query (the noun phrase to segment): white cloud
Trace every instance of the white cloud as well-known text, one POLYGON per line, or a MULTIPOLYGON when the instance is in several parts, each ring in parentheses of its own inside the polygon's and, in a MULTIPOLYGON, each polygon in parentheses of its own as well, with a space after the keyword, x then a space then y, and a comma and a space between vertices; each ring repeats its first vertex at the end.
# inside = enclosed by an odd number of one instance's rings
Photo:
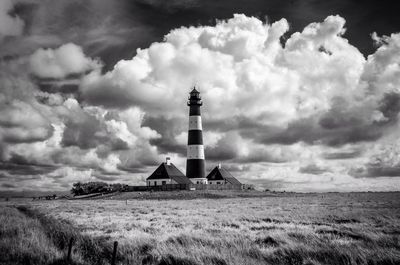
MULTIPOLYGON (((285 175, 284 166, 275 171, 276 176, 292 176, 308 183, 321 181, 321 176, 330 175, 322 181, 341 186, 339 175, 347 174, 352 158, 342 162, 335 159, 324 161, 321 155, 330 148, 320 147, 317 153, 313 153, 313 147, 306 144, 301 146, 264 145, 253 142, 234 131, 242 130, 248 138, 255 134, 265 135, 274 133, 273 129, 256 127, 260 125, 286 129, 292 122, 299 122, 293 135, 289 130, 286 136, 289 140, 297 135, 307 134, 307 126, 324 126, 311 132, 316 136, 309 141, 317 145, 324 143, 324 134, 328 134, 326 142, 336 143, 331 130, 335 129, 335 135, 345 133, 340 144, 357 142, 357 134, 362 139, 378 139, 387 129, 374 133, 374 123, 391 123, 395 118, 387 116, 397 110, 383 110, 382 103, 388 92, 399 92, 400 83, 399 73, 400 43, 399 34, 393 34, 389 37, 375 37, 381 44, 380 48, 366 59, 357 48, 351 45, 345 37, 345 20, 339 16, 329 16, 323 22, 309 24, 303 31, 292 34, 283 46, 281 39, 289 29, 288 22, 284 19, 268 25, 256 18, 236 14, 232 19, 217 22, 216 26, 183 27, 171 31, 162 43, 154 43, 147 49, 139 49, 135 58, 118 62, 113 69, 103 75, 98 70, 84 77, 80 88, 84 99, 89 103, 114 108, 140 107, 148 115, 181 117, 183 123, 187 112, 185 102, 187 93, 194 84, 199 86, 203 99, 203 121, 218 121, 225 124, 234 123, 231 117, 241 117, 242 121, 237 127, 231 127, 229 132, 218 132, 219 138, 204 136, 210 141, 207 157, 250 162, 269 161, 273 162, 297 161, 285 175), (303 171, 316 172, 321 174, 303 174, 298 170, 313 161, 318 164, 303 171), (371 134, 362 138, 363 129, 350 126, 366 126, 371 134), (325 113, 324 120, 313 121, 325 113), (329 168, 333 172, 321 172, 329 168), (301 123, 301 118, 310 123, 301 123), (253 130, 253 134, 247 132, 253 130)), ((175 141, 182 145, 186 143, 186 131, 175 134, 175 141)), ((272 176, 263 174, 262 178, 268 180, 272 176)), ((350 184, 353 178, 347 175, 346 179, 350 184)), ((268 167, 264 167, 259 171, 265 171, 268 167)))
MULTIPOLYGON (((394 175, 398 162, 395 158, 398 153, 387 147, 397 142, 399 104, 400 70, 400 34, 374 38, 380 45, 377 51, 366 59, 345 37, 345 20, 339 16, 329 16, 323 22, 310 24, 301 31, 286 37, 289 26, 285 18, 269 25, 256 18, 236 14, 232 19, 217 22, 215 26, 184 27, 173 30, 165 37, 165 42, 153 43, 148 49, 139 49, 131 60, 121 60, 108 72, 102 74, 99 62, 87 57, 79 46, 70 43, 55 49, 39 49, 30 58, 30 71, 38 77, 62 79, 74 74, 84 75, 80 87, 81 103, 76 99, 38 91, 35 85, 24 79, 10 78, 8 74, 0 75, 4 80, 5 90, 0 92, 0 105, 0 137, 3 141, 10 135, 20 135, 21 143, 0 146, 0 156, 8 158, 18 155, 33 163, 48 163, 67 168, 64 172, 60 169, 53 171, 54 178, 60 175, 59 184, 71 181, 75 172, 83 177, 89 176, 118 175, 129 180, 128 171, 136 179, 151 172, 167 156, 172 156, 179 168, 184 168, 185 157, 178 154, 187 141, 187 122, 187 93, 194 84, 198 85, 203 98, 204 139, 208 163, 221 161, 242 170, 238 178, 265 187, 290 190, 311 190, 388 189, 399 183, 399 178, 386 178, 394 175), (22 134, 36 137, 34 142, 27 141, 22 134), (380 175, 385 182, 375 181, 373 173, 380 175), (5 122, 16 124, 12 129, 21 131, 10 131, 5 122), (38 101, 40 97, 47 99, 47 105, 38 101), (360 165, 361 169, 350 172, 355 165, 360 165), (52 128, 52 133, 47 134, 43 128, 52 128), (381 169, 371 172, 371 165, 381 169), (360 141, 369 141, 360 147, 360 141), (363 133, 371 133, 362 138, 363 133)), ((16 64, 14 73, 20 68, 16 64)))
POLYGON ((82 95, 88 102, 109 107, 125 107, 131 105, 139 106, 147 112, 165 115, 183 115, 186 95, 192 85, 199 85, 205 104, 203 109, 206 117, 223 119, 237 115, 242 115, 252 119, 263 114, 269 117, 260 122, 284 125, 290 121, 329 109, 332 98, 336 96, 344 96, 351 99, 360 92, 358 84, 365 62, 363 55, 342 36, 344 30, 344 19, 338 16, 330 16, 324 22, 311 24, 305 28, 303 32, 297 32, 288 39, 284 48, 279 40, 288 29, 288 22, 283 19, 271 25, 263 24, 258 18, 235 15, 232 19, 218 22, 215 27, 195 27, 175 29, 166 35, 164 43, 153 43, 148 49, 138 50, 138 54, 131 60, 118 62, 113 70, 102 75, 98 72, 94 72, 85 77, 81 86, 82 95))
POLYGON ((56 49, 39 49, 31 55, 30 60, 31 71, 35 75, 42 78, 64 78, 72 74, 81 74, 91 70, 97 69, 102 66, 99 61, 86 57, 81 47, 72 43, 68 43, 61 46, 56 49))

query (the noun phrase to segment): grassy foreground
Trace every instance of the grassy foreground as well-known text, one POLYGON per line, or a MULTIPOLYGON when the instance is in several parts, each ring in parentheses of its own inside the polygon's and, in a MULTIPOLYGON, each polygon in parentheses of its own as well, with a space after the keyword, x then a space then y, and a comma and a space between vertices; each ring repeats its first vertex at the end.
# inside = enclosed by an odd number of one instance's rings
POLYGON ((108 264, 111 257, 111 247, 109 242, 99 240, 80 234, 77 229, 64 220, 58 220, 40 213, 36 210, 29 209, 23 206, 17 207, 6 207, 2 206, 0 210, 0 265, 6 265, 17 264, 42 265, 49 264, 53 265, 70 264, 108 264), (72 254, 72 261, 67 261, 66 257, 68 241, 74 237, 74 246, 72 254))
POLYGON ((78 264, 109 264, 113 240, 119 241, 118 264, 196 265, 289 264, 301 265, 312 264, 358 264, 379 265, 400 264, 400 193, 361 193, 359 194, 315 194, 307 195, 291 194, 275 197, 177 200, 96 200, 74 201, 30 202, 27 208, 2 207, 0 214, 0 253, 8 253, 0 259, 1 264, 65 264, 65 243, 71 235, 77 238, 73 259, 78 264))

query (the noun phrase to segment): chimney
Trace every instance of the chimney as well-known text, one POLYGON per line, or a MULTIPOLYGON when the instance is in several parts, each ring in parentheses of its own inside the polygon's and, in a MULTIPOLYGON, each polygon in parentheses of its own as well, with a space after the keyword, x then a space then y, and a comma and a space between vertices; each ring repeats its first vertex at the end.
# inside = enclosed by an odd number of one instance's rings
POLYGON ((171 165, 170 158, 171 157, 166 157, 166 165, 171 165))
POLYGON ((221 163, 218 163, 218 169, 221 169, 221 163))

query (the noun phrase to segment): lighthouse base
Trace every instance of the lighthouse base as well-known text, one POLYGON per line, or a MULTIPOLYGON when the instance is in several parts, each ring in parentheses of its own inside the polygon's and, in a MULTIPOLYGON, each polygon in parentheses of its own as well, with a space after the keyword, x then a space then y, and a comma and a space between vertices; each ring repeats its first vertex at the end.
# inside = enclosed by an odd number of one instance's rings
POLYGON ((207 178, 190 178, 191 182, 194 184, 208 184, 208 182, 207 178))

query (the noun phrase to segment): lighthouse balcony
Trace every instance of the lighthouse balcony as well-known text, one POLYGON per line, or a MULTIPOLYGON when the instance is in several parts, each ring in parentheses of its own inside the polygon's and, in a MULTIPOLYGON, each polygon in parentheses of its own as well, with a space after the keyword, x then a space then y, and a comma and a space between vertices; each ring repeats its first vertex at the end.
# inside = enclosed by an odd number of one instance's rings
POLYGON ((200 100, 188 100, 187 103, 188 107, 189 106, 197 105, 200 106, 202 105, 202 101, 200 100))

